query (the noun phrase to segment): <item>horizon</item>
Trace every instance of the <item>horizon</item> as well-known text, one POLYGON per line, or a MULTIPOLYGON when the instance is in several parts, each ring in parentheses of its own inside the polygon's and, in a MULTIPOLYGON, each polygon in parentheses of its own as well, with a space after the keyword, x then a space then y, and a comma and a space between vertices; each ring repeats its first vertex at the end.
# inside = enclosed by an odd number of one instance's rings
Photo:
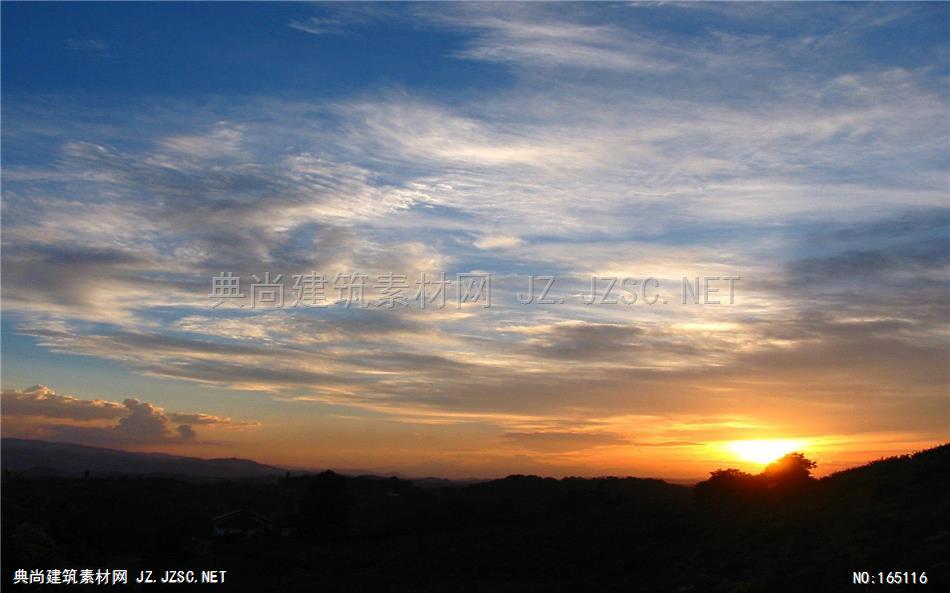
MULTIPOLYGON (((675 484, 692 486, 707 479, 717 471, 741 468, 731 466, 710 469, 702 476, 666 476, 619 474, 562 475, 524 474, 515 473, 491 476, 470 476, 448 477, 436 475, 413 475, 390 471, 359 468, 290 466, 266 463, 258 459, 242 457, 204 457, 172 454, 159 451, 142 451, 95 446, 63 441, 53 441, 3 436, 0 441, 12 440, 93 449, 118 453, 142 454, 146 455, 155 454, 164 456, 185 458, 198 461, 241 461, 272 468, 278 472, 297 473, 305 475, 312 475, 327 471, 349 477, 394 477, 404 480, 443 480, 451 482, 481 482, 499 480, 515 476, 524 476, 558 480, 571 479, 655 479, 675 484)), ((949 441, 929 447, 877 458, 829 472, 822 472, 818 464, 810 472, 816 479, 824 479, 842 473, 895 459, 908 458, 950 445, 949 441)), ((740 470, 753 475, 763 473, 771 462, 740 470)), ((809 459, 807 451, 792 451, 788 454, 800 454, 809 459)), ((125 473, 112 471, 108 475, 125 473)))
POLYGON ((949 442, 950 262, 948 4, 580 4, 2 3, 2 9, 2 434, 9 437, 205 458, 241 458, 279 467, 364 468, 371 473, 463 479, 520 474, 593 477, 611 475, 693 481, 725 467, 754 472, 793 450, 817 462, 818 476, 949 442))

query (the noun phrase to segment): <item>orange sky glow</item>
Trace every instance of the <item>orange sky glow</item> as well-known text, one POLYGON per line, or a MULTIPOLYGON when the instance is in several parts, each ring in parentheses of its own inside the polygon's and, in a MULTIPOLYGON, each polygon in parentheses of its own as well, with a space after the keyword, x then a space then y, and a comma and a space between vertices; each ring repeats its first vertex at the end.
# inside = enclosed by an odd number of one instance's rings
MULTIPOLYGON (((759 471, 774 457, 797 450, 816 461, 818 475, 949 441, 950 348, 947 52, 939 5, 817 5, 776 30, 772 11, 723 4, 481 3, 339 4, 248 3, 262 23, 252 39, 235 29, 179 47, 144 20, 137 28, 157 37, 82 38, 50 29, 42 4, 17 4, 23 25, 5 27, 2 216, 2 436, 211 457, 238 456, 294 468, 479 478, 521 473, 559 476, 629 475, 700 479, 720 467, 759 471), (283 10, 326 10, 328 26, 303 26, 283 10), (385 52, 361 40, 387 38, 385 52)), ((168 2, 161 17, 190 32, 190 12, 168 2)))

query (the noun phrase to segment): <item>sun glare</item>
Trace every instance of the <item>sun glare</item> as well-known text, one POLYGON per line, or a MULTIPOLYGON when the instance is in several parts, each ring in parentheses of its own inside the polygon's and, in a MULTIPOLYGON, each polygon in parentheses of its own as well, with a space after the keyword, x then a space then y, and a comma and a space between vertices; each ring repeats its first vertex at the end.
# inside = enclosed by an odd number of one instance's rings
POLYGON ((764 439, 762 440, 751 440, 733 441, 727 445, 727 449, 737 456, 741 460, 761 464, 767 464, 778 459, 786 454, 803 448, 804 442, 800 440, 788 439, 764 439))

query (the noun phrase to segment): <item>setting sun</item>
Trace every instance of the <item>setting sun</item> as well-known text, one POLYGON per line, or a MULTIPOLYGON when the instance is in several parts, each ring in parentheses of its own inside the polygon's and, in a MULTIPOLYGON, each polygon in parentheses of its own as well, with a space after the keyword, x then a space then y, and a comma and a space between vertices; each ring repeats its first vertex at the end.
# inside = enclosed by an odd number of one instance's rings
POLYGON ((762 464, 768 464, 786 454, 802 448, 805 444, 803 440, 787 439, 763 439, 761 440, 746 440, 730 442, 726 447, 740 459, 744 461, 762 464))

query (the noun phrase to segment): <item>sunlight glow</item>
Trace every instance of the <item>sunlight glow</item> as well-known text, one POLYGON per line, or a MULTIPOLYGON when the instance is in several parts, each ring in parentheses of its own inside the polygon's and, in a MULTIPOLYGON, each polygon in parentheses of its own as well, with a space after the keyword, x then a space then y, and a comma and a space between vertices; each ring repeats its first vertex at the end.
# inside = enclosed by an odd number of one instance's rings
POLYGON ((801 440, 789 439, 763 439, 761 440, 750 440, 734 441, 727 444, 727 449, 743 461, 765 464, 771 463, 786 454, 804 448, 805 442, 801 440))

